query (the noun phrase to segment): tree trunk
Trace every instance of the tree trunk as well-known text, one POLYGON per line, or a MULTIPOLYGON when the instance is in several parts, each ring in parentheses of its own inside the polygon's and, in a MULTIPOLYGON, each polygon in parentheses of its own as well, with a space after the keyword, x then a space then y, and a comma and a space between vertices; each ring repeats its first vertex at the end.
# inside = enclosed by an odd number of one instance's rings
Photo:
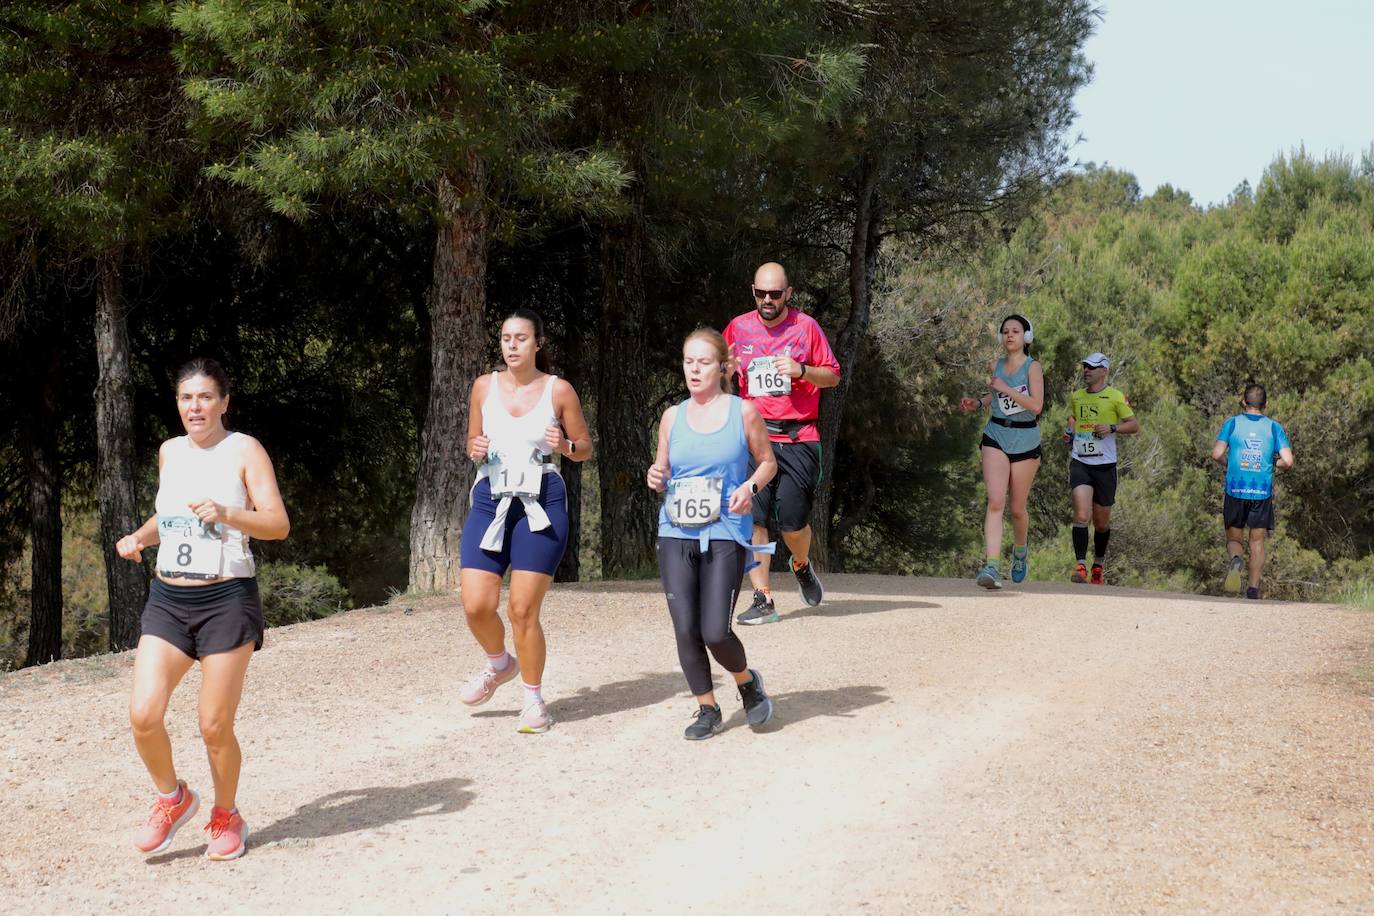
POLYGON ((62 651, 62 560, 61 481, 58 450, 59 405, 61 350, 55 331, 44 329, 46 340, 33 376, 33 398, 27 418, 29 430, 30 523, 32 543, 31 588, 31 618, 25 667, 60 659, 62 651))
POLYGON ((656 529, 656 501, 644 482, 644 473, 654 456, 652 407, 646 358, 645 299, 643 273, 644 224, 642 207, 636 204, 624 221, 606 224, 599 243, 602 296, 597 374, 596 415, 602 547, 602 574, 605 579, 649 576, 655 565, 653 541, 656 529))
POLYGON ((100 539, 105 561, 109 609, 109 634, 111 650, 118 651, 134 647, 139 639, 141 610, 146 597, 147 579, 143 566, 122 560, 112 550, 117 540, 140 526, 135 497, 133 387, 127 320, 127 309, 123 289, 124 248, 117 246, 98 255, 95 340, 98 368, 96 392, 97 452, 97 488, 100 513, 100 539))
MULTIPOLYGON (((567 547, 555 575, 555 582, 575 582, 580 580, 580 555, 582 500, 582 463, 564 459, 561 463, 560 471, 565 483, 567 498, 566 506, 569 519, 569 535, 567 547)), ((582 323, 569 320, 566 324, 569 336, 563 341, 563 354, 556 369, 574 388, 581 395, 586 389, 587 373, 583 362, 582 323)))
POLYGON ((836 342, 834 350, 842 370, 839 384, 823 392, 819 426, 823 446, 822 483, 818 490, 812 514, 813 538, 812 554, 821 569, 828 569, 831 557, 838 557, 840 544, 831 531, 832 489, 836 449, 842 427, 845 404, 871 320, 871 287, 880 245, 877 235, 879 212, 877 187, 880 165, 870 157, 865 157, 861 169, 848 254, 848 283, 851 306, 848 319, 836 342))
POLYGON ((459 544, 475 470, 465 454, 470 385, 483 367, 482 355, 488 345, 484 320, 489 228, 485 168, 478 157, 470 155, 465 169, 441 178, 437 190, 441 221, 437 232, 430 299, 431 370, 428 402, 422 429, 415 498, 411 519, 409 588, 414 591, 450 590, 459 583, 459 544))

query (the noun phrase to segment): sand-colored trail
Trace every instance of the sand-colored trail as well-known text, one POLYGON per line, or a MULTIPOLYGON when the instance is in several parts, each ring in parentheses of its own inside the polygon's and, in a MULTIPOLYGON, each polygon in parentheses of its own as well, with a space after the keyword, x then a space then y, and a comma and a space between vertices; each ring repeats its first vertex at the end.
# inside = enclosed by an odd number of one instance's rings
MULTIPOLYGON (((556 586, 544 610, 552 657, 543 683, 558 725, 545 737, 516 734, 518 691, 509 685, 475 714, 456 701, 456 688, 480 659, 452 599, 425 598, 269 632, 267 648, 254 659, 238 729, 246 761, 239 803, 252 829, 250 854, 231 864, 203 859, 206 807, 166 854, 145 860, 128 843, 152 796, 126 727, 131 654, 64 662, 0 677, 0 912, 348 912, 669 912, 743 907, 756 912, 1374 910, 1374 616, 1352 609, 1040 584, 989 595, 962 581, 833 575, 824 606, 807 610, 787 594, 783 621, 740 634, 779 708, 775 725, 751 733, 733 690, 720 690, 728 730, 707 743, 680 739, 695 707, 678 670, 668 616, 655 581, 556 586)), ((168 718, 182 776, 209 795, 208 770, 196 731, 194 671, 176 697, 168 718)))

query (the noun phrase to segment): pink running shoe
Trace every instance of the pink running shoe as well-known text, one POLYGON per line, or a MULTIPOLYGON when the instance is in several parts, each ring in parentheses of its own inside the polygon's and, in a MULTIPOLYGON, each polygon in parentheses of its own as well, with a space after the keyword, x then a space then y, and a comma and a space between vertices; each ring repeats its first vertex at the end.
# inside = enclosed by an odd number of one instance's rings
POLYGON ((135 835, 135 847, 145 854, 156 854, 165 851, 171 844, 175 834, 183 824, 195 814, 199 805, 199 796, 187 787, 185 782, 178 780, 181 796, 180 801, 171 801, 158 797, 148 819, 135 835))
POLYGON ((237 812, 231 813, 227 810, 218 806, 213 806, 211 814, 211 819, 205 829, 211 836, 205 855, 207 859, 218 861, 230 860, 242 856, 246 850, 247 826, 243 819, 237 812))
POLYGON ((525 706, 520 716, 518 731, 524 734, 542 734, 548 731, 553 722, 546 705, 542 700, 536 700, 525 706))
POLYGON ((498 687, 514 678, 520 672, 516 658, 512 655, 506 667, 498 672, 486 667, 463 686, 460 692, 460 699, 465 705, 474 706, 482 705, 490 699, 498 687))

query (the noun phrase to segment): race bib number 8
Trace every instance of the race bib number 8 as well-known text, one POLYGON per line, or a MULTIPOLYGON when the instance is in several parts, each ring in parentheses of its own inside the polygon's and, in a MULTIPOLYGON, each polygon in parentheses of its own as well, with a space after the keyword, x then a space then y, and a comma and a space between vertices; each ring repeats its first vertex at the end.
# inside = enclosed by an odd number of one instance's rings
POLYGON ((195 516, 158 516, 159 542, 157 570, 167 576, 199 579, 220 578, 222 566, 223 539, 218 525, 204 523, 195 516))
POLYGON ((748 387, 750 395, 783 396, 790 394, 792 385, 791 377, 777 370, 771 356, 753 358, 747 369, 748 387))
POLYGON ((720 519, 723 489, 723 477, 689 477, 671 479, 667 492, 666 505, 669 519, 675 525, 681 527, 702 527, 720 519))
POLYGON ((492 464, 488 470, 491 494, 495 498, 502 498, 508 496, 537 498, 540 494, 544 470, 542 463, 531 462, 501 462, 492 464))
POLYGON ((1102 440, 1096 438, 1093 432, 1080 432, 1076 433, 1074 441, 1074 455, 1081 457, 1094 457, 1104 455, 1102 440))

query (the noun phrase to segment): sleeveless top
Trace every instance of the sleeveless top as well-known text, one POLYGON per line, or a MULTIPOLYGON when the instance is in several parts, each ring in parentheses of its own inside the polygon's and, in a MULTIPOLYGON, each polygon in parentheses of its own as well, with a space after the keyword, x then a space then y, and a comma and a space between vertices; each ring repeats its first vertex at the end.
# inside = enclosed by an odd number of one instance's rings
MULTIPOLYGON (((1032 451, 1041 444, 1041 433, 1036 415, 1023 408, 1009 397, 992 391, 991 416, 1013 422, 1035 422, 1035 426, 1023 428, 1006 427, 992 421, 986 424, 984 434, 996 442, 1003 451, 1009 454, 1016 454, 1032 451)), ((993 372, 1013 389, 1023 393, 1029 393, 1029 370, 1035 359, 1028 356, 1016 372, 1007 374, 1005 357, 999 358, 993 372)))
POLYGON ((675 525, 670 519, 666 500, 659 513, 659 537, 692 540, 699 540, 703 551, 708 549, 710 540, 733 540, 756 553, 772 554, 775 544, 755 545, 751 544, 752 514, 734 515, 728 511, 729 496, 749 475, 750 452, 742 418, 742 400, 735 395, 723 395, 730 400, 726 420, 718 430, 702 434, 691 427, 686 414, 690 398, 679 403, 669 435, 668 452, 670 470, 669 499, 672 493, 672 482, 694 477, 721 478, 720 518, 708 525, 693 527, 675 525))
MULTIPOLYGON (((553 401, 553 392, 556 376, 548 374, 543 392, 535 407, 520 417, 513 416, 501 400, 497 370, 493 371, 486 397, 482 404, 483 432, 491 440, 486 460, 480 467, 470 495, 470 501, 475 500, 477 482, 490 477, 490 466, 504 462, 543 462, 543 473, 558 473, 553 465, 547 462, 551 452, 544 440, 546 428, 558 423, 553 401)), ((499 552, 503 546, 506 520, 512 501, 518 497, 522 503, 532 531, 545 530, 551 524, 537 498, 528 496, 503 496, 498 500, 494 518, 484 534, 481 544, 483 550, 499 552)))
MULTIPOLYGON (((188 435, 170 439, 160 472, 155 507, 160 526, 182 519, 196 520, 188 504, 210 499, 227 507, 250 509, 247 491, 242 479, 243 452, 248 440, 242 433, 229 432, 227 436, 211 448, 193 448, 188 435)), ((223 544, 218 577, 250 578, 255 576, 255 563, 247 536, 239 529, 220 522, 216 527, 223 544)), ((160 550, 158 569, 175 575, 174 567, 166 566, 160 550)))

